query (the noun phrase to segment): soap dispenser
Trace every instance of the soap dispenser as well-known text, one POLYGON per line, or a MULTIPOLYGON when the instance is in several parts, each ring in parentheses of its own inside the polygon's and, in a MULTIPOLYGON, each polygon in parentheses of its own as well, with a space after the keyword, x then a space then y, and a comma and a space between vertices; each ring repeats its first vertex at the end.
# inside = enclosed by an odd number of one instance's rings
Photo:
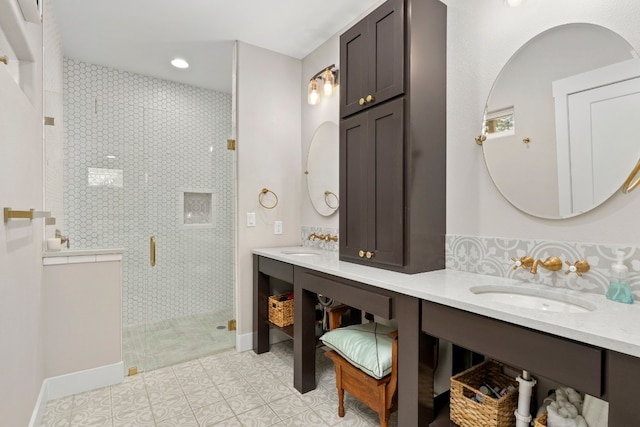
POLYGON ((628 279, 628 269, 624 263, 624 251, 616 251, 616 261, 611 268, 611 276, 609 286, 606 295, 607 299, 623 303, 629 304, 633 303, 634 300, 628 279))

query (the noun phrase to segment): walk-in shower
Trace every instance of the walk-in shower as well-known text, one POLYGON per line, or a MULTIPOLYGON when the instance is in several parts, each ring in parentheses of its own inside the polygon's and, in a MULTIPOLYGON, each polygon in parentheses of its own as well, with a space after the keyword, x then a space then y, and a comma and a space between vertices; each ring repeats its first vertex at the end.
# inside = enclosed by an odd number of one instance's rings
POLYGON ((226 140, 231 134, 231 95, 77 61, 66 58, 64 65, 64 233, 69 235, 75 248, 121 247, 125 249, 123 264, 123 357, 126 369, 147 370, 191 359, 235 345, 235 333, 228 331, 228 323, 233 317, 234 213, 234 153, 227 150, 226 140))

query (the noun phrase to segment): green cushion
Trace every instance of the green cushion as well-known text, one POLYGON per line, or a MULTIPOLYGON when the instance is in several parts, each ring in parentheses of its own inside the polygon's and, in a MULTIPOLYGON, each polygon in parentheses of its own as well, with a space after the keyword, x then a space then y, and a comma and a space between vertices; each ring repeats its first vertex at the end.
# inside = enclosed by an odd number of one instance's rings
POLYGON ((355 325, 335 329, 324 334, 320 339, 328 347, 334 350, 353 365, 376 379, 380 379, 389 374, 392 366, 392 339, 386 335, 394 329, 378 323, 367 323, 369 324, 355 325))

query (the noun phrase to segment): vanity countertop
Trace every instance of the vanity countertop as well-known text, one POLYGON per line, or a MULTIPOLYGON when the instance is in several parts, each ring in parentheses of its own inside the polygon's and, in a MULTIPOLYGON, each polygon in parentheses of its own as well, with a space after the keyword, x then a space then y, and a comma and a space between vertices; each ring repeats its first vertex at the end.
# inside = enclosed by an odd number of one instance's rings
MULTIPOLYGON (((340 261, 337 252, 324 251, 303 247, 281 247, 277 248, 253 249, 253 253, 261 256, 355 281, 503 321, 640 358, 640 304, 623 304, 610 301, 600 295, 528 283, 518 280, 470 273, 447 269, 411 275, 340 261), (597 308, 593 311, 582 313, 562 313, 522 308, 491 302, 471 292, 470 288, 482 285, 501 285, 538 290, 542 288, 589 302, 597 308), (318 253, 313 255, 306 255, 310 252, 318 253)), ((538 274, 552 274, 546 271, 538 274)))

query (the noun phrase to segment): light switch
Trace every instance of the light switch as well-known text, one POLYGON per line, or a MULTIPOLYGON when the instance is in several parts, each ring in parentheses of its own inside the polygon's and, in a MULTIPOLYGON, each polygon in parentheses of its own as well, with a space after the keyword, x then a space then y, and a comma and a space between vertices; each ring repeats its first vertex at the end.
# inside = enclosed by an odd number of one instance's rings
POLYGON ((274 234, 279 235, 283 233, 283 222, 281 221, 275 221, 274 226, 274 234))
POLYGON ((256 216, 255 212, 248 212, 247 215, 247 227, 255 227, 256 225, 256 216))

